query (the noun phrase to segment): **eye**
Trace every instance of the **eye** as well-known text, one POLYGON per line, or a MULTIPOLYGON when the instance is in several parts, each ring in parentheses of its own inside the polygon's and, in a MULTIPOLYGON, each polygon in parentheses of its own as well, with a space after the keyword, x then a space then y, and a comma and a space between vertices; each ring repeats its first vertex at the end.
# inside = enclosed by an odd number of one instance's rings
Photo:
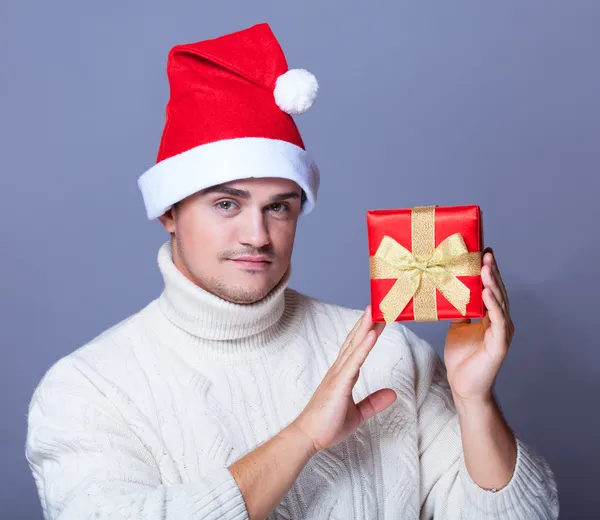
POLYGON ((290 209, 288 205, 284 203, 274 203, 269 206, 269 208, 273 211, 277 213, 284 213, 288 211, 290 209))
POLYGON ((220 209, 224 211, 228 211, 232 210, 236 206, 235 202, 234 202, 230 200, 220 200, 222 201, 218 201, 215 205, 218 209, 220 209))

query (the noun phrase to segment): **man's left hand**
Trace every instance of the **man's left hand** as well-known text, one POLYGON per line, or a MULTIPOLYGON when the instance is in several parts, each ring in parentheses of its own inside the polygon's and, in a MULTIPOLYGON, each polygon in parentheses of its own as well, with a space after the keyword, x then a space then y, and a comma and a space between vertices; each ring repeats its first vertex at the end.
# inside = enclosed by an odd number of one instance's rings
POLYGON ((486 403, 492 400, 492 387, 504 359, 514 336, 514 326, 511 319, 507 293, 491 249, 485 249, 481 274, 483 286, 483 301, 487 309, 486 316, 475 323, 468 319, 451 320, 445 344, 444 357, 448 379, 455 399, 465 403, 486 403))

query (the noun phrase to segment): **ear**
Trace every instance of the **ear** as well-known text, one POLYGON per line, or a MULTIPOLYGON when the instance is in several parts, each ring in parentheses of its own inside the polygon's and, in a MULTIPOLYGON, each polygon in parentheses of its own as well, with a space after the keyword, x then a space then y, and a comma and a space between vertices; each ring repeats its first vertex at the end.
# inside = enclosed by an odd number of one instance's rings
POLYGON ((164 227, 166 231, 170 233, 174 233, 176 228, 176 224, 175 213, 176 209, 177 208, 173 207, 168 210, 162 215, 158 217, 158 218, 164 227))

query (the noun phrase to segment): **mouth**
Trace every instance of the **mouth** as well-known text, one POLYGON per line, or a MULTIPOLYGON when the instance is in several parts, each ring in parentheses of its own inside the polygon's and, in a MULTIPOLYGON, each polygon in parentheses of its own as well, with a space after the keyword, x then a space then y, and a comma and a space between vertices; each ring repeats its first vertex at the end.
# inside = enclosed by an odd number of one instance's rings
POLYGON ((230 260, 240 267, 247 270, 262 270, 267 269, 271 264, 273 262, 265 257, 238 257, 240 258, 230 259, 230 260))

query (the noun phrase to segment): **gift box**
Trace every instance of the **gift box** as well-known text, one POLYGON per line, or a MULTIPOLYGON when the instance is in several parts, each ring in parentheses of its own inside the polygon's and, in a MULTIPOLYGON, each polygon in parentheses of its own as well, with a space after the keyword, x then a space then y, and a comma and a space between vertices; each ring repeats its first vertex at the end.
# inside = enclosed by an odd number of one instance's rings
POLYGON ((482 222, 480 206, 472 205, 458 206, 420 206, 404 209, 367 210, 367 226, 370 261, 370 282, 372 319, 376 322, 413 321, 435 321, 460 318, 480 318, 486 315, 482 296, 481 266, 482 262, 482 222))

